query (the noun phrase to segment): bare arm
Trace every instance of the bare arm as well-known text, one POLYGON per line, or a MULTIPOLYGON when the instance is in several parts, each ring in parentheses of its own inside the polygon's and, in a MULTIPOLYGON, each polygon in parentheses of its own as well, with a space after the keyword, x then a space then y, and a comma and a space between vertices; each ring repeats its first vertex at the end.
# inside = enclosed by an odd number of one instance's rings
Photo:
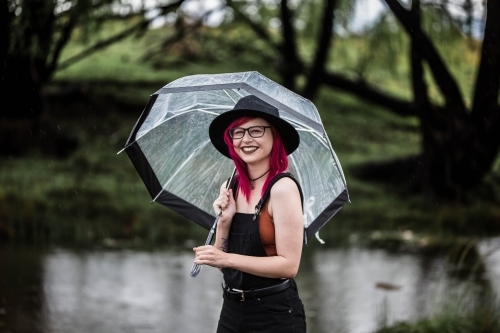
POLYGON ((232 193, 232 190, 226 190, 226 181, 221 187, 219 196, 214 202, 213 207, 217 215, 222 208, 222 213, 219 218, 216 231, 214 247, 224 252, 228 252, 228 240, 229 230, 231 225, 232 219, 236 211, 236 207, 232 193))
POLYGON ((293 278, 297 273, 299 267, 302 249, 303 233, 303 218, 301 208, 300 195, 297 187, 294 181, 288 178, 283 178, 274 185, 271 191, 271 198, 269 208, 272 213, 275 226, 275 231, 277 255, 270 257, 254 257, 222 252, 216 247, 208 246, 196 247, 197 255, 196 264, 204 264, 220 268, 229 267, 248 273, 259 276, 273 278, 293 278))

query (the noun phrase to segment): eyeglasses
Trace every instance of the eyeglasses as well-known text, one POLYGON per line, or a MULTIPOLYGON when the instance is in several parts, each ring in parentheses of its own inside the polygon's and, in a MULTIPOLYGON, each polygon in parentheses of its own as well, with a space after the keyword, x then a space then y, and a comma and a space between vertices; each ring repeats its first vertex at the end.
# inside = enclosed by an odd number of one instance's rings
POLYGON ((251 138, 257 138, 262 137, 265 133, 265 129, 267 128, 271 128, 271 126, 251 126, 253 127, 246 128, 238 127, 232 128, 228 130, 229 134, 232 139, 240 139, 244 137, 245 133, 247 130, 251 138))

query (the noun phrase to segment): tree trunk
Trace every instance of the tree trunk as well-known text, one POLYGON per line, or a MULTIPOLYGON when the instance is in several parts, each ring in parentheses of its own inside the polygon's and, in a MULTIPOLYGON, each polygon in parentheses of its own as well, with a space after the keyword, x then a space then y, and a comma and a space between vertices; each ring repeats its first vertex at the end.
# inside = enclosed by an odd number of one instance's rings
POLYGON ((42 110, 42 101, 39 94, 40 88, 39 84, 34 80, 31 72, 32 68, 32 63, 26 58, 7 56, 5 62, 6 66, 2 69, 3 86, 0 92, 0 155, 19 155, 24 153, 35 145, 39 139, 38 126, 39 120, 42 110))
POLYGON ((284 86, 292 91, 296 91, 296 76, 301 71, 302 63, 298 60, 295 31, 293 25, 292 13, 288 6, 288 0, 282 0, 280 5, 282 24, 282 35, 283 39, 281 47, 281 60, 279 68, 283 82, 282 82, 284 86))
POLYGON ((308 77, 306 86, 303 93, 304 97, 313 100, 321 84, 321 78, 325 70, 331 46, 333 35, 332 31, 333 27, 334 13, 337 4, 337 0, 324 0, 323 7, 323 16, 320 34, 318 36, 318 41, 317 41, 315 57, 308 77))
MULTIPOLYGON (((496 120, 495 125, 488 130, 484 130, 480 124, 474 123, 470 118, 462 120, 457 118, 451 119, 447 117, 442 119, 432 118, 422 119, 423 137, 423 154, 420 168, 425 171, 419 174, 424 175, 422 185, 429 188, 436 194, 454 199, 462 199, 465 192, 478 185, 490 170, 495 157, 498 153, 500 142, 500 120, 496 120)), ((451 110, 442 110, 438 113, 446 114, 451 110)), ((500 111, 497 106, 496 112, 500 111)))

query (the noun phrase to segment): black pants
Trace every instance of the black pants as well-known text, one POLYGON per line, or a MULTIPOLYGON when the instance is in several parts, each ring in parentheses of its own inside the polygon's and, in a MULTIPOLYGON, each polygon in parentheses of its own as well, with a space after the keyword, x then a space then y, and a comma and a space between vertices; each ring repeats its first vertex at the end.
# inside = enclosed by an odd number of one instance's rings
POLYGON ((224 298, 223 304, 217 330, 217 333, 248 333, 252 332, 287 333, 306 333, 306 325, 304 308, 294 283, 294 286, 282 292, 268 296, 253 300, 239 301, 234 301, 224 298))

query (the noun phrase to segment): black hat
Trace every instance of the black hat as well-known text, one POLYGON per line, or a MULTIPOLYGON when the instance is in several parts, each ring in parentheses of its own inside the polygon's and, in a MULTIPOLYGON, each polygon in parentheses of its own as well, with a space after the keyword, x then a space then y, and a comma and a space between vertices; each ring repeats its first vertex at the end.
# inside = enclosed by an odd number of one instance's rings
POLYGON ((275 127, 279 132, 288 155, 294 152, 300 144, 300 138, 298 133, 292 125, 280 117, 278 109, 266 102, 253 95, 249 95, 240 99, 233 109, 219 115, 212 121, 209 127, 209 135, 212 142, 216 149, 224 155, 230 158, 228 147, 224 141, 224 132, 231 123, 238 118, 247 116, 263 118, 275 127))

